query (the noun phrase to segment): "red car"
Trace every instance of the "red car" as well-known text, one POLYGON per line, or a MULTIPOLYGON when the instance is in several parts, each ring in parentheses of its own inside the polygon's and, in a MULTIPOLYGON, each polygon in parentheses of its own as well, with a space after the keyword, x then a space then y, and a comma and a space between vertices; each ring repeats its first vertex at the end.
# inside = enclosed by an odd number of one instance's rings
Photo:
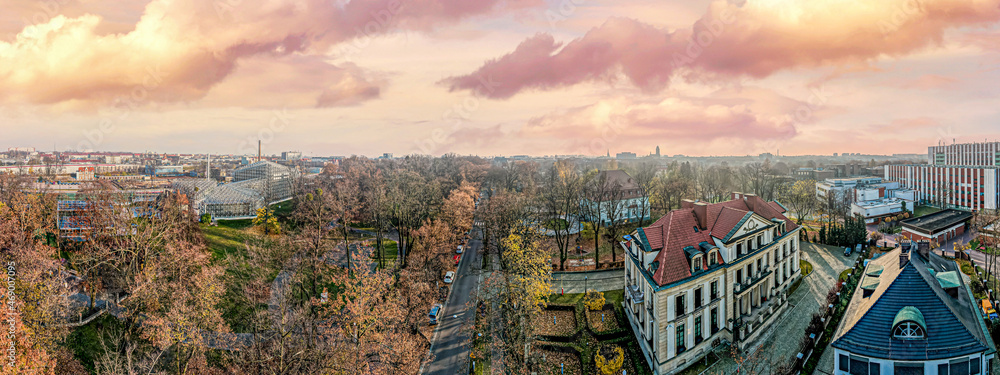
POLYGON ((455 255, 453 258, 455 262, 456 266, 457 265, 460 263, 461 255, 455 255))

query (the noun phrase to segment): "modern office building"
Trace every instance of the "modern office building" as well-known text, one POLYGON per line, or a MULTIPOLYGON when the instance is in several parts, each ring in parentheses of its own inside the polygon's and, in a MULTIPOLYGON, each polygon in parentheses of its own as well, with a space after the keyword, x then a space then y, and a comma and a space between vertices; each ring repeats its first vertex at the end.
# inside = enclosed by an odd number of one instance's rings
POLYGON ((753 194, 733 193, 731 201, 711 204, 684 200, 681 209, 671 211, 648 227, 637 229, 622 242, 626 255, 625 311, 630 325, 639 343, 646 362, 654 374, 672 374, 682 370, 705 355, 717 344, 724 340, 744 347, 753 342, 777 319, 787 306, 787 289, 799 276, 799 227, 784 216, 785 209, 779 202, 767 202, 753 194))
POLYGON ((1000 142, 989 142, 985 143, 970 143, 932 146, 928 147, 928 164, 933 165, 952 165, 975 166, 987 166, 996 167, 1000 166, 1000 142))
POLYGON ((869 262, 830 344, 834 351, 834 368, 828 369, 834 375, 965 375, 991 374, 996 348, 979 313, 977 303, 957 264, 930 252, 928 246, 921 246, 919 250, 911 249, 910 243, 904 243, 901 247, 869 262))
POLYGON ((923 204, 929 204, 941 207, 959 208, 966 210, 997 209, 1000 195, 997 167, 986 166, 928 165, 890 165, 885 168, 885 180, 898 181, 903 188, 916 190, 916 202, 923 204))

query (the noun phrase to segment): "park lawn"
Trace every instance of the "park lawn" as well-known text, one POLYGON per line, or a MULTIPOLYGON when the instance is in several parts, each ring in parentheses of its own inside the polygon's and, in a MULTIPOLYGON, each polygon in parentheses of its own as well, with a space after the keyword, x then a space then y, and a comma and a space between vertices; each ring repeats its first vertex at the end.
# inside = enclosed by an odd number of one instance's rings
MULTIPOLYGON (((387 239, 383 239, 384 253, 387 267, 392 268, 395 263, 398 259, 398 243, 395 241, 387 239)), ((374 250, 371 256, 373 260, 377 260, 378 255, 374 250)))
POLYGON ((915 208, 913 212, 914 212, 914 217, 918 217, 923 216, 937 212, 942 210, 932 206, 924 205, 920 205, 915 208))
POLYGON ((206 240, 208 247, 212 253, 213 260, 216 261, 223 259, 228 254, 245 250, 244 240, 246 235, 245 230, 252 226, 251 220, 247 219, 245 220, 230 220, 218 221, 218 226, 213 226, 203 223, 200 226, 206 240))

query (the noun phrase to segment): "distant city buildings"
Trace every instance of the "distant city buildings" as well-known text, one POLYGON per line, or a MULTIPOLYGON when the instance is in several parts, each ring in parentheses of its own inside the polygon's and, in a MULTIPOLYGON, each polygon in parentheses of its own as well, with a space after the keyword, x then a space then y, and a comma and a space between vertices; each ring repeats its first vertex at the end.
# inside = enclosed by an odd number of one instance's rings
POLYGON ((635 159, 637 158, 637 154, 633 152, 621 152, 616 154, 615 158, 618 159, 635 159))
POLYGON ((285 161, 297 161, 301 159, 302 159, 302 153, 297 151, 286 151, 281 153, 281 159, 285 161))

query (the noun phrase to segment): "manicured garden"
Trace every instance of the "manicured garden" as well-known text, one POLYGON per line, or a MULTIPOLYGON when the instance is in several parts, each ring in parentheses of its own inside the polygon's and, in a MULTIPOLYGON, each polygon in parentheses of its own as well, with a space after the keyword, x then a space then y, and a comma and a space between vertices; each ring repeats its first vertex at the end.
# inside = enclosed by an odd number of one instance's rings
POLYGON ((629 374, 650 374, 643 358, 637 342, 627 322, 622 305, 625 291, 612 291, 601 294, 591 291, 590 295, 581 294, 551 295, 546 309, 537 320, 537 339, 532 347, 531 361, 539 374, 575 374, 601 374, 600 365, 606 371, 617 369, 616 374, 620 374, 623 369, 629 374), (551 322, 554 316, 557 323, 551 322))

